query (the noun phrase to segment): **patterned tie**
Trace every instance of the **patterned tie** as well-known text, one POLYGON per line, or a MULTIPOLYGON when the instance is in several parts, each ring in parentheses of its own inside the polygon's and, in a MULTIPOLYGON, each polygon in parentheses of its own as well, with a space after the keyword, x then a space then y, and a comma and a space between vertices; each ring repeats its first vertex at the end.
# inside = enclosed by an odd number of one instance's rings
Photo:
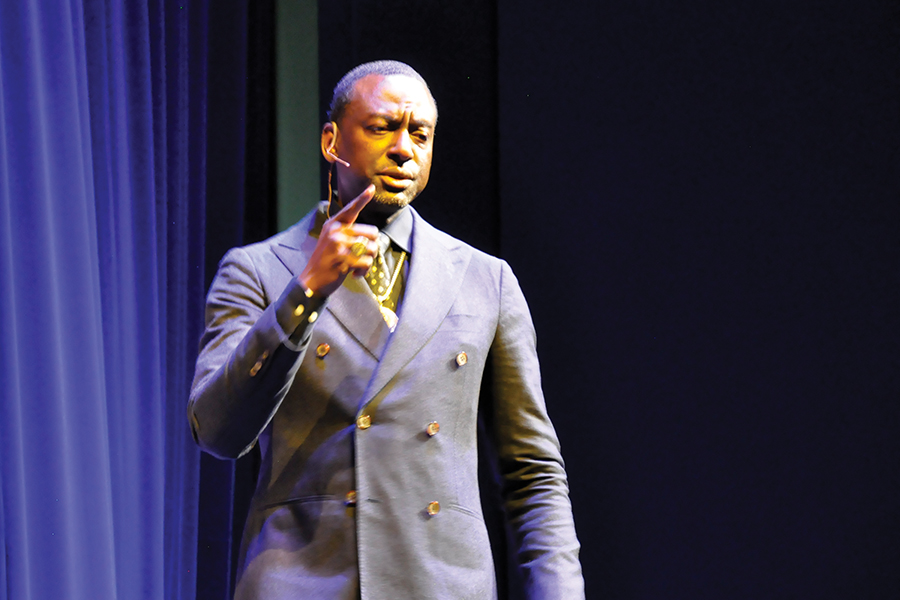
POLYGON ((392 269, 386 260, 386 256, 393 258, 390 254, 389 249, 391 242, 390 238, 382 232, 378 238, 379 251, 372 266, 366 275, 366 279, 384 318, 392 333, 396 327, 398 320, 396 313, 402 290, 402 283, 398 281, 401 277, 404 259, 406 258, 406 253, 402 252, 392 269))

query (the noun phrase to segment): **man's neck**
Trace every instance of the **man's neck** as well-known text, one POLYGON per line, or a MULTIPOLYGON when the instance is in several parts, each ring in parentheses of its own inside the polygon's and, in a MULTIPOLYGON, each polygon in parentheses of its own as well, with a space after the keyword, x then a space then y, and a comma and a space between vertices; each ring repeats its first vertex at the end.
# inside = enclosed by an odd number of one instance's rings
POLYGON ((369 203, 360 213, 357 219, 357 222, 376 226, 380 230, 396 219, 403 211, 406 207, 378 205, 374 207, 369 203))

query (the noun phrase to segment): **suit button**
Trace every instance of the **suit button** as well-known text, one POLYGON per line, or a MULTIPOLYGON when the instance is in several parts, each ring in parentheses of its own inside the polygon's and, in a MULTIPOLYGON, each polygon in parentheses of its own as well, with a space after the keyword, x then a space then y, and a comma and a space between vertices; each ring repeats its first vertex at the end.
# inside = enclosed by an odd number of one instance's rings
POLYGON ((456 362, 459 367, 461 367, 467 364, 467 359, 468 361, 467 354, 464 352, 460 352, 456 357, 456 362))
POLYGON ((321 359, 325 357, 330 351, 330 345, 326 343, 322 343, 317 346, 316 351, 316 356, 321 359))
POLYGON ((433 516, 437 515, 440 511, 440 505, 438 501, 432 501, 427 505, 426 511, 429 516, 433 516))
POLYGON ((371 425, 371 416, 367 414, 359 415, 356 421, 358 428, 363 430, 368 429, 371 425))
POLYGON ((438 422, 434 421, 427 425, 425 430, 428 436, 431 437, 435 436, 440 430, 440 426, 438 422))
POLYGON ((355 490, 351 490, 346 494, 345 499, 345 506, 355 506, 357 502, 357 493, 355 490))

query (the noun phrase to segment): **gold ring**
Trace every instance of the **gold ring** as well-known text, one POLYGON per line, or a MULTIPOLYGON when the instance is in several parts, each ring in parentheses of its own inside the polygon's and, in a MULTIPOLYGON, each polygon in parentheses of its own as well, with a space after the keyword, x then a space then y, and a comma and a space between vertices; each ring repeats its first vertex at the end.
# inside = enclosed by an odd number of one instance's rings
POLYGON ((350 251, 354 256, 361 257, 366 253, 367 249, 367 245, 362 241, 358 241, 353 243, 350 247, 350 251))

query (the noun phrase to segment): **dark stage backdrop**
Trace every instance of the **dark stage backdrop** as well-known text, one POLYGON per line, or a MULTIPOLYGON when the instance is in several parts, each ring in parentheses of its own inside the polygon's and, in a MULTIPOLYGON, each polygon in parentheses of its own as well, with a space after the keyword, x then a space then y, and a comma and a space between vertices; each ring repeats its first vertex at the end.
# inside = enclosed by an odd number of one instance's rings
POLYGON ((500 250, 518 272, 536 320, 546 391, 567 459, 589 597, 659 599, 900 598, 900 353, 898 349, 900 250, 900 11, 896 2, 879 0, 796 2, 712 2, 547 3, 499 0, 500 250))

